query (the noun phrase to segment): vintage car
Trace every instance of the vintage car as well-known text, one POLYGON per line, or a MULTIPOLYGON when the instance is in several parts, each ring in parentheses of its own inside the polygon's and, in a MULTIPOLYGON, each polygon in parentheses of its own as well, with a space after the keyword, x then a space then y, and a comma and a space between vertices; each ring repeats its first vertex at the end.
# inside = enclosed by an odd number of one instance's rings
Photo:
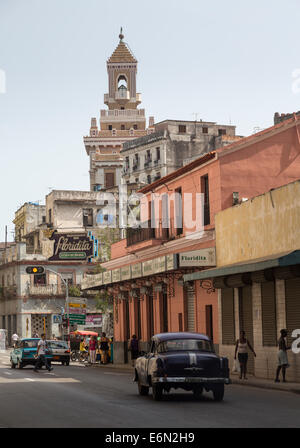
POLYGON ((138 390, 140 395, 147 395, 151 386, 154 400, 160 400, 164 391, 168 392, 173 388, 175 389, 180 388, 194 393, 195 398, 199 398, 204 389, 213 392, 214 401, 222 401, 224 394, 224 384, 230 384, 228 362, 229 359, 216 355, 212 341, 206 335, 195 333, 180 332, 178 333, 165 333, 154 335, 152 338, 150 352, 140 357, 136 360, 134 381, 138 382, 138 390))
MULTIPOLYGON (((15 368, 16 366, 20 369, 28 365, 35 365, 36 361, 35 355, 37 354, 37 346, 40 338, 23 338, 18 341, 15 348, 10 352, 10 358, 11 368, 15 368)), ((52 357, 50 350, 46 356, 49 360, 49 364, 51 365, 51 361, 52 357)))

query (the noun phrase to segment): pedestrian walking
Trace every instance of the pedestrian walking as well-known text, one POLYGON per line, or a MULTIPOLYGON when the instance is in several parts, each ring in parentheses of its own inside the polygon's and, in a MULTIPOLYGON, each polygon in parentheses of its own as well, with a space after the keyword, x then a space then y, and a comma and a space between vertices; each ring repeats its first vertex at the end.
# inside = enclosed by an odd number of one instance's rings
POLYGON ((278 341, 278 349, 279 347, 278 356, 278 366, 276 371, 276 375, 275 382, 280 382, 279 378, 280 372, 282 370, 282 374, 283 382, 286 382, 286 370, 289 366, 288 361, 287 350, 291 348, 290 346, 287 346, 286 338, 288 334, 287 330, 286 329, 282 329, 281 331, 280 329, 280 337, 278 341))
POLYGON ((96 347, 97 343, 96 338, 94 335, 90 340, 89 345, 90 363, 93 364, 96 362, 96 347))
POLYGON ((235 354, 234 358, 236 361, 236 356, 238 353, 238 360, 240 364, 240 377, 238 378, 243 379, 241 378, 247 379, 246 375, 247 373, 248 351, 248 347, 252 352, 256 358, 256 354, 248 340, 246 339, 245 335, 245 331, 241 331, 240 334, 240 338, 236 341, 235 354))
POLYGON ((109 343, 109 339, 106 337, 106 333, 104 332, 103 331, 100 341, 100 347, 101 363, 103 364, 107 364, 108 360, 109 343))
POLYGON ((19 339, 19 337, 15 332, 12 336, 12 346, 15 348, 19 339))
POLYGON ((43 364, 44 364, 47 370, 50 371, 54 369, 49 365, 49 364, 48 360, 46 356, 47 347, 47 343, 45 339, 45 333, 41 334, 41 338, 38 343, 37 350, 37 356, 36 354, 37 359, 34 370, 34 372, 37 372, 39 368, 41 368, 43 364))
POLYGON ((133 368, 135 366, 135 362, 139 355, 139 342, 136 335, 134 334, 132 337, 131 341, 130 339, 129 349, 131 352, 131 360, 133 368))

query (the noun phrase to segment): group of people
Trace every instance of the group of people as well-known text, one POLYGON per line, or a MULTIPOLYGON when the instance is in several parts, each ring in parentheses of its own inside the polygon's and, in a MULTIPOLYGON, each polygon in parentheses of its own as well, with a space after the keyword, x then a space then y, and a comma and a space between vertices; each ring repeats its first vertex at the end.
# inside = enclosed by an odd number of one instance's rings
MULTIPOLYGON (((240 338, 236 342, 235 352, 234 359, 236 360, 238 354, 238 359, 240 366, 240 379, 247 379, 248 348, 252 351, 253 354, 256 358, 256 354, 254 350, 246 337, 245 331, 240 331, 240 338)), ((280 337, 278 341, 278 364, 276 372, 275 382, 280 382, 279 376, 282 371, 282 381, 286 383, 286 368, 289 367, 287 354, 287 350, 291 348, 287 344, 286 340, 288 333, 286 329, 282 329, 280 332, 280 337)))
POLYGON ((88 352, 89 358, 90 363, 92 364, 96 363, 98 353, 100 356, 100 364, 106 364, 113 361, 113 338, 109 339, 104 331, 101 336, 97 338, 96 336, 86 337, 81 339, 80 346, 80 352, 88 352))

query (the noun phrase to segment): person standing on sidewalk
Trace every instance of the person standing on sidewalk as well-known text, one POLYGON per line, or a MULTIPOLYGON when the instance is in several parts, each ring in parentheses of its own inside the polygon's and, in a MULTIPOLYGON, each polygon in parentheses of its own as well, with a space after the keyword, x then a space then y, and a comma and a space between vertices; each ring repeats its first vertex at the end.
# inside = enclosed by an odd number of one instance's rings
POLYGON ((90 364, 94 364, 96 360, 96 344, 97 346, 96 337, 94 336, 92 337, 91 338, 89 344, 90 364))
POLYGON ((236 359, 237 352, 238 354, 238 360, 240 364, 240 379, 245 378, 243 379, 247 379, 246 375, 247 373, 248 350, 248 347, 252 352, 256 358, 256 354, 253 349, 251 345, 245 336, 245 331, 241 331, 240 334, 240 338, 236 341, 235 354, 234 359, 236 359))
POLYGON ((109 347, 108 342, 109 344, 109 340, 106 336, 106 334, 104 331, 100 340, 100 345, 101 363, 103 364, 107 364, 108 360, 108 353, 109 347))
POLYGON ((135 360, 138 358, 139 354, 139 342, 136 335, 134 334, 130 342, 129 349, 131 352, 131 357, 132 365, 134 368, 135 364, 135 360))
POLYGON ((47 357, 46 358, 47 343, 45 339, 45 334, 44 332, 41 336, 42 339, 39 340, 37 348, 37 360, 35 364, 34 371, 35 372, 37 372, 40 366, 41 368, 44 363, 46 368, 48 371, 54 370, 53 369, 49 364, 47 357))
POLYGON ((286 382, 286 368, 289 367, 287 354, 287 350, 291 348, 292 347, 287 347, 286 340, 288 333, 286 329, 281 329, 283 330, 280 330, 281 335, 278 341, 278 346, 279 350, 278 355, 278 366, 276 371, 276 375, 275 382, 280 382, 279 378, 280 372, 282 369, 282 374, 283 382, 286 382))

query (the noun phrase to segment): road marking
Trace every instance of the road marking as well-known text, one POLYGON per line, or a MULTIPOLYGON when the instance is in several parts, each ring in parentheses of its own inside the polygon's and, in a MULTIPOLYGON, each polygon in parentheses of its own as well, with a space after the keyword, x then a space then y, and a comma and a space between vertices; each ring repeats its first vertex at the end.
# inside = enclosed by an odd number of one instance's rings
MULTIPOLYGON (((80 383, 81 381, 71 378, 36 378, 29 381, 40 382, 48 382, 67 383, 80 383)), ((28 378, 13 378, 15 379, 1 378, 0 376, 0 384, 5 384, 3 383, 12 384, 26 382, 28 381, 28 378)))
POLYGON ((29 378, 24 378, 24 379, 32 382, 37 381, 35 379, 29 378))
POLYGON ((4 371, 4 373, 8 375, 13 375, 11 374, 13 373, 9 372, 4 371))

